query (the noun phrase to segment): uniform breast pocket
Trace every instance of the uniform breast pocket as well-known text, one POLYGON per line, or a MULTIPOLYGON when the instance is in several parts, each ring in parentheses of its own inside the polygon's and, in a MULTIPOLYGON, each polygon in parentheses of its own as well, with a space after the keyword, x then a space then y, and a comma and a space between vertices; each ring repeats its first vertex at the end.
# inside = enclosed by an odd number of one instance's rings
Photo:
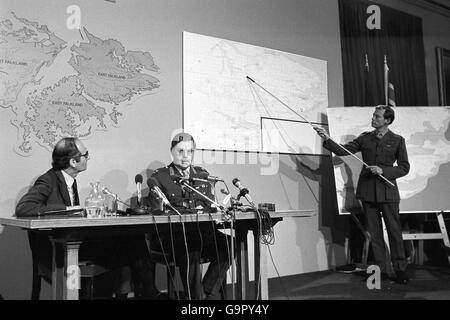
POLYGON ((396 159, 396 152, 399 144, 394 141, 388 141, 387 143, 383 145, 383 151, 386 161, 394 163, 396 159))

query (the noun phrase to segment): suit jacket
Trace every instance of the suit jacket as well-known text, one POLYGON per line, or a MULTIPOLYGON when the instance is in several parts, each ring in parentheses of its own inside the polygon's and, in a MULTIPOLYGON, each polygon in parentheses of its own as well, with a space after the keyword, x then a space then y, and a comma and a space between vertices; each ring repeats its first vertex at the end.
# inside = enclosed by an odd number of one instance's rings
MULTIPOLYGON (((71 206, 70 198, 66 182, 60 170, 49 169, 45 174, 40 176, 29 190, 20 200, 17 205, 15 214, 19 217, 28 216, 35 216, 48 211, 59 210, 64 210, 66 207, 71 206)), ((79 204, 79 200, 78 192, 74 189, 74 203, 79 204)))
MULTIPOLYGON (((362 201, 375 202, 400 202, 399 191, 395 180, 408 174, 410 168, 405 141, 403 137, 388 130, 382 139, 378 139, 374 132, 365 132, 355 139, 347 144, 343 145, 346 149, 353 153, 361 152, 363 160, 367 165, 376 165, 383 169, 383 176, 395 185, 394 188, 377 175, 372 174, 369 169, 365 168, 361 170, 357 187, 356 197, 362 201), (393 165, 397 162, 396 166, 393 165)), ((327 140, 323 144, 325 148, 340 156, 349 155, 341 148, 331 140, 327 140)))
MULTIPOLYGON (((169 164, 171 165, 156 170, 151 176, 158 181, 158 185, 173 206, 182 209, 193 209, 201 205, 205 210, 212 210, 209 202, 196 193, 186 188, 183 190, 180 185, 173 182, 171 176, 181 176, 173 163, 169 164)), ((195 181, 191 185, 196 189, 209 198, 214 199, 210 183, 195 181)), ((206 170, 198 166, 190 166, 190 178, 199 178, 199 174, 204 172, 208 173, 206 170)), ((159 202, 150 189, 148 198, 153 209, 159 208, 159 202)))

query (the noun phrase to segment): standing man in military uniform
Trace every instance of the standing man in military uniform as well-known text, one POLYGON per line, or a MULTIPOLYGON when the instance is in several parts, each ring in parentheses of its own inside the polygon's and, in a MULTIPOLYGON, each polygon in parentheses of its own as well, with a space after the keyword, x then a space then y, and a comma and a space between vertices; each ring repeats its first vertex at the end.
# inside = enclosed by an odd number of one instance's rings
MULTIPOLYGON (((391 253, 391 258, 398 283, 405 284, 409 281, 406 271, 407 264, 403 242, 399 211, 399 204, 400 200, 399 191, 395 180, 408 174, 410 168, 405 141, 403 137, 392 132, 388 128, 393 122, 395 118, 394 110, 388 106, 376 106, 373 114, 371 124, 375 130, 363 133, 357 138, 343 146, 352 153, 362 152, 363 161, 370 166, 361 170, 357 187, 356 198, 361 200, 366 217, 368 230, 371 236, 371 241, 375 262, 381 268, 382 274, 386 275, 385 247, 381 219, 382 213, 387 229, 391 253), (393 186, 384 181, 380 176, 384 177, 394 184, 393 186)), ((346 151, 332 140, 323 128, 315 127, 315 129, 324 140, 324 147, 340 156, 349 155, 346 151)))
MULTIPOLYGON (((154 232, 150 240, 151 246, 161 250, 158 235, 160 236, 164 252, 174 255, 174 259, 179 266, 184 288, 190 288, 190 298, 195 299, 216 299, 231 262, 229 251, 231 241, 228 236, 219 231, 214 222, 205 222, 201 223, 184 223, 186 239, 186 244, 182 224, 175 223, 170 226, 166 225, 158 225, 158 233, 154 232), (201 284, 197 283, 201 276, 199 266, 201 258, 207 258, 210 264, 201 284)), ((205 181, 196 181, 195 178, 201 178, 208 174, 206 170, 200 167, 192 165, 196 145, 193 137, 186 133, 180 133, 173 138, 171 144, 171 151, 173 162, 167 166, 156 170, 152 175, 153 180, 163 192, 172 206, 182 213, 205 212, 216 212, 217 210, 212 204, 196 193, 174 182, 174 179, 185 179, 196 189, 210 199, 214 199, 211 184, 205 181)), ((150 190, 149 195, 149 202, 156 212, 160 209, 160 202, 150 190)))

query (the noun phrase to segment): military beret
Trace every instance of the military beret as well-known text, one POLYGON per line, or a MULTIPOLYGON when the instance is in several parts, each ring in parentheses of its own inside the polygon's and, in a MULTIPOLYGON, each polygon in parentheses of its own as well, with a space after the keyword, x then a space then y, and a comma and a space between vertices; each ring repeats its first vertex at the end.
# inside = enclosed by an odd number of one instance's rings
POLYGON ((175 135, 172 140, 171 143, 171 150, 179 143, 183 141, 192 141, 195 149, 195 141, 193 137, 190 134, 186 133, 180 133, 176 135, 175 135))

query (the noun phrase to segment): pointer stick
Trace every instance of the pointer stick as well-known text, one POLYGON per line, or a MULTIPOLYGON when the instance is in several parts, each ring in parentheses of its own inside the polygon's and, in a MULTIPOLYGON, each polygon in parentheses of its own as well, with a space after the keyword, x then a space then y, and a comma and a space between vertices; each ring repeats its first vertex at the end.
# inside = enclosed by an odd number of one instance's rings
MULTIPOLYGON (((291 108, 277 97, 260 85, 251 78, 248 75, 246 78, 250 81, 254 83, 283 105, 293 112, 305 121, 312 127, 314 128, 314 125, 309 121, 301 115, 291 108)), ((352 156, 364 165, 364 166, 369 167, 369 165, 352 153, 343 146, 335 141, 333 138, 329 137, 329 138, 344 150, 350 155, 352 156)), ((382 175, 378 174, 378 176, 382 178, 384 180, 389 184, 394 187, 395 185, 382 175)))

